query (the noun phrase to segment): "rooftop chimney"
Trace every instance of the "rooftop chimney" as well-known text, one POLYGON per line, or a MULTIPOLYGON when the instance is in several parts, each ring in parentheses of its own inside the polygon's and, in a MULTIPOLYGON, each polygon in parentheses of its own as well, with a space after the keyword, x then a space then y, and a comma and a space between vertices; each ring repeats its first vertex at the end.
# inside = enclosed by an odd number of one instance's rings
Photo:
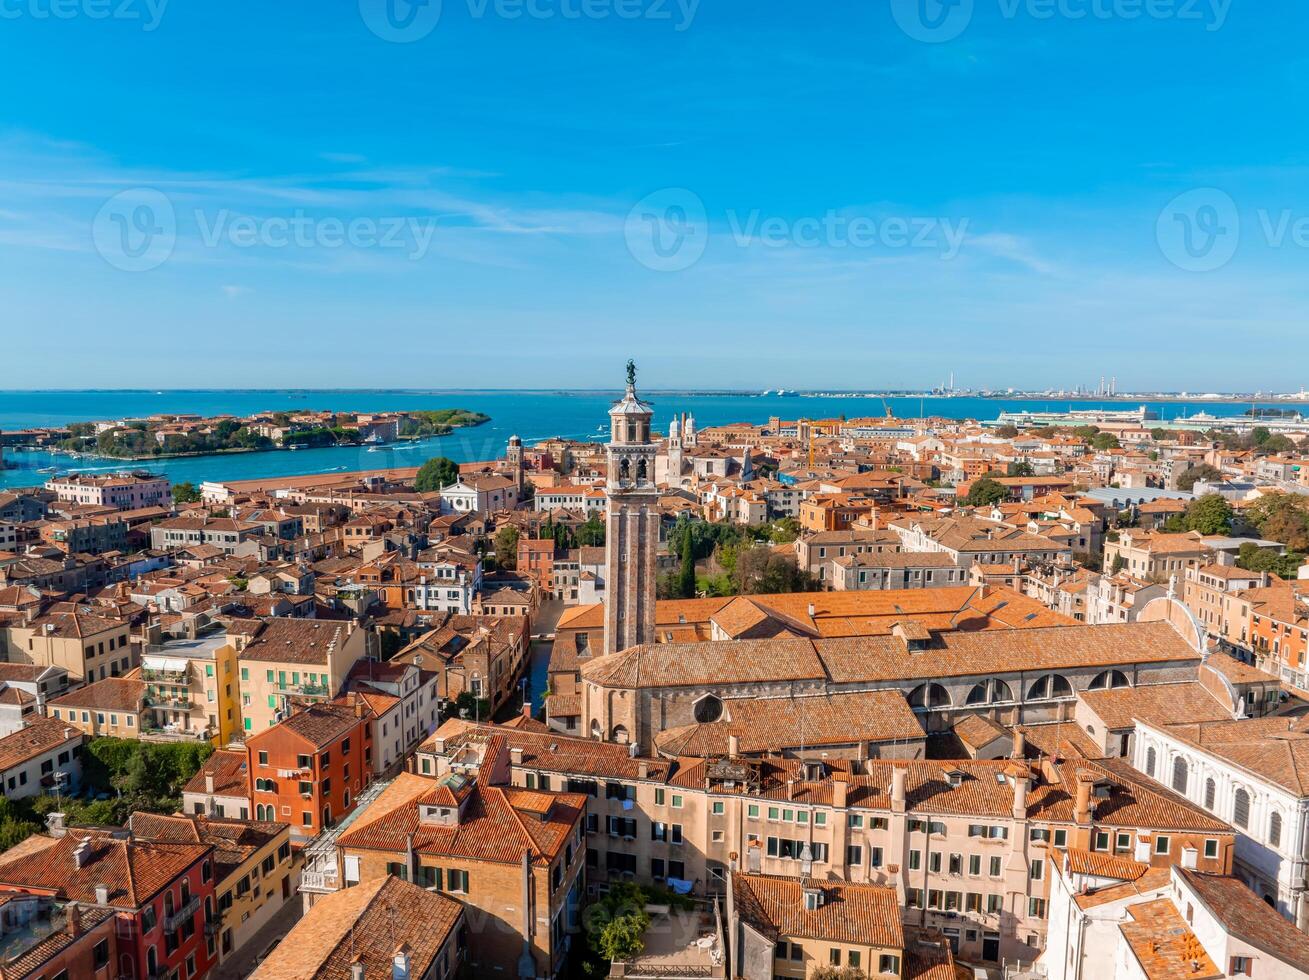
POLYGON ((96 901, 98 905, 107 905, 109 901, 109 887, 105 884, 96 884, 95 891, 96 901))
POLYGON ((365 969, 361 956, 356 956, 351 963, 351 980, 364 980, 365 974, 365 969))
POLYGON ((77 843, 74 848, 72 854, 75 867, 81 869, 88 863, 92 848, 90 840, 84 838, 77 843))
POLYGON ((892 812, 904 813, 906 809, 906 793, 907 771, 904 767, 897 767, 893 769, 891 794, 892 798, 892 812))
POLYGON ((1084 771, 1079 771, 1076 776, 1076 798, 1074 817, 1077 824, 1081 826, 1090 826, 1093 808, 1092 801, 1092 793, 1094 782, 1093 775, 1084 771))
POLYGON ((206 773, 205 778, 205 790, 207 794, 213 794, 215 791, 215 776, 211 773, 206 773))
POLYGON ((65 814, 61 812, 56 812, 47 813, 46 820, 47 831, 51 837, 57 838, 61 838, 66 835, 65 814))
POLYGON ((510 748, 510 756, 511 764, 517 766, 521 766, 523 762, 523 749, 519 746, 514 746, 510 748))
POLYGON ((409 944, 405 943, 399 946, 393 955, 393 961, 392 976, 393 980, 410 980, 410 967, 411 961, 409 944))
POLYGON ((734 759, 738 758, 740 751, 739 736, 733 734, 729 734, 728 739, 728 754, 729 758, 734 759))
POLYGON ((844 809, 848 804, 848 784, 844 773, 837 773, 833 775, 832 786, 832 804, 835 809, 844 809))
POLYGON ((1018 774, 1014 779, 1014 795, 1012 809, 1012 815, 1017 820, 1025 820, 1027 813, 1027 795, 1029 787, 1029 778, 1018 774))

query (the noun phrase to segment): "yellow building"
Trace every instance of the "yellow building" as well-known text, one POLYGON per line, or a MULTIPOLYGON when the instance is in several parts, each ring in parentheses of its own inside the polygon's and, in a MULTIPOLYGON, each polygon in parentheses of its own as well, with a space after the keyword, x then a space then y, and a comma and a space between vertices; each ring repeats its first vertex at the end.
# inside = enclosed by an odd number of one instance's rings
POLYGON ((193 638, 177 639, 150 646, 142 655, 140 677, 145 683, 146 731, 160 736, 208 740, 219 746, 227 745, 239 732, 241 722, 236 642, 228 634, 220 631, 193 638))
POLYGON ((773 978, 804 978, 819 970, 848 968, 870 977, 902 977, 913 975, 905 970, 905 937, 896 889, 877 885, 734 872, 728 901, 729 945, 735 949, 733 975, 758 980, 773 978))
POLYGON ((52 612, 37 618, 25 626, 8 627, 7 658, 11 662, 60 667, 68 672, 70 686, 126 675, 135 665, 135 654, 130 644, 129 623, 80 612, 52 612))
POLYGON ((239 635, 233 630, 228 635, 234 639, 239 673, 240 711, 242 718, 242 736, 264 731, 285 718, 291 697, 329 699, 341 690, 353 665, 365 657, 368 649, 368 634, 353 621, 345 622, 276 618, 268 621, 251 623, 251 633, 239 635))
POLYGON ((135 739, 140 737, 143 728, 148 722, 144 705, 144 682, 134 678, 107 678, 76 689, 48 702, 46 715, 55 720, 65 722, 93 737, 104 736, 135 739))

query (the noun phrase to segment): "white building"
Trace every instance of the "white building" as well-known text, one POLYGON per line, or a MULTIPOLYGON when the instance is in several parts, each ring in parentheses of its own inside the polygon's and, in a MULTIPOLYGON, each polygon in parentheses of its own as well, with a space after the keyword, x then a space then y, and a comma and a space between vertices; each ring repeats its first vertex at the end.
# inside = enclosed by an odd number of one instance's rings
POLYGON ((1151 868, 1123 860, 1111 873, 1087 874, 1074 854, 1065 854, 1051 863, 1048 943, 1036 966, 1050 980, 1175 980, 1249 976, 1265 980, 1303 980, 1309 976, 1309 945, 1300 932, 1266 906, 1236 878, 1201 873, 1182 866, 1151 868))
POLYGON ((518 501, 518 488, 514 481, 501 476, 487 475, 479 476, 461 477, 456 483, 440 491, 442 513, 465 513, 478 512, 487 513, 514 509, 518 501))
POLYGON ((1268 717, 1238 721, 1164 726, 1138 720, 1132 765, 1233 825, 1239 832, 1233 871, 1253 892, 1305 931, 1309 931, 1309 898, 1306 894, 1306 874, 1309 869, 1309 720, 1285 717, 1268 717))
POLYGON ((0 739, 0 784, 7 799, 16 799, 46 793, 53 793, 56 785, 65 790, 78 787, 81 775, 79 750, 84 738, 82 731, 57 721, 43 717, 34 719, 23 729, 0 739))

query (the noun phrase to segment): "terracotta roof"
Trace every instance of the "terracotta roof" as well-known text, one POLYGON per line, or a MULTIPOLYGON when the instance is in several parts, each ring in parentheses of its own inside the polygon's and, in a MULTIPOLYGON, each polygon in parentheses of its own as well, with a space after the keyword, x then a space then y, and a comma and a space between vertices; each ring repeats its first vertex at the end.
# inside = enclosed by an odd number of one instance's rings
POLYGON ((1165 733, 1279 786, 1299 797, 1309 797, 1309 718, 1266 717, 1257 719, 1212 722, 1205 724, 1178 724, 1165 727, 1165 733))
MULTIPOLYGON (((254 745, 273 733, 292 733, 316 748, 322 748, 349 734, 361 723, 361 718, 357 716, 353 705, 337 701, 322 703, 312 703, 297 711, 273 727, 248 738, 247 743, 254 745)), ((367 702, 361 699, 360 703, 366 706, 367 702)), ((367 710, 364 717, 370 716, 367 710)))
POLYGON ((1080 692, 1079 697, 1103 722, 1110 731, 1133 729, 1136 718, 1163 724, 1174 722, 1202 722, 1231 720, 1233 714, 1197 681, 1080 692))
POLYGON ((129 819, 128 825, 136 839, 170 843, 185 843, 206 844, 214 847, 215 881, 220 885, 259 851, 280 837, 287 836, 289 825, 285 823, 210 817, 203 815, 163 815, 136 811, 129 819))
POLYGON ((240 661, 259 661, 277 663, 293 663, 325 666, 328 662, 329 650, 333 648, 339 651, 346 638, 346 629, 342 624, 295 618, 274 618, 265 622, 261 630, 239 653, 240 661))
POLYGON ((434 752, 437 741, 443 741, 447 752, 469 742, 471 738, 492 733, 501 735, 506 751, 522 749, 522 767, 546 771, 585 776, 638 779, 641 766, 645 765, 648 779, 661 782, 667 779, 673 766, 661 758, 631 757, 628 746, 551 732, 547 734, 519 729, 507 730, 500 726, 478 725, 458 719, 450 719, 420 746, 419 752, 434 752))
POLYGON ((808 939, 873 946, 901 950, 905 945, 899 905, 894 888, 873 885, 736 872, 732 876, 732 886, 737 908, 743 919, 769 938, 808 939), (806 908, 805 890, 818 890, 822 900, 816 909, 806 908))
POLYGON ((401 944, 409 949, 410 976, 421 977, 438 972, 432 969, 435 958, 462 918, 462 905, 455 900, 387 875, 338 892, 321 896, 251 975, 251 980, 350 980, 354 963, 362 964, 365 977, 390 977, 393 973, 393 958, 401 944))
POLYGON ((354 819, 353 824, 338 838, 340 848, 403 853, 411 836, 416 854, 451 856, 508 864, 519 864, 525 851, 534 863, 548 864, 564 848, 584 814, 586 796, 578 794, 552 794, 467 782, 468 796, 456 826, 422 822, 418 807, 424 803, 451 806, 449 777, 440 780, 402 772, 385 791, 354 819))
POLYGON ((1166 867, 1151 867, 1143 875, 1136 879, 1102 887, 1078 895, 1073 898, 1081 909, 1090 909, 1120 901, 1129 900, 1167 888, 1171 881, 1171 870, 1166 867))
POLYGON ((214 795, 219 796, 250 798, 250 782, 247 767, 247 754, 243 751, 234 751, 218 749, 207 759, 196 774, 188 782, 182 792, 192 794, 206 794, 206 776, 210 775, 214 777, 214 795))
POLYGON ((727 756, 729 735, 737 735, 740 751, 749 754, 769 752, 799 746, 837 745, 864 742, 916 741, 925 738, 921 724, 899 691, 890 690, 785 698, 743 698, 724 701, 726 717, 720 721, 664 730, 654 738, 659 752, 674 756, 727 756))
POLYGON ((146 683, 138 678, 118 677, 107 677, 53 699, 48 703, 53 707, 82 708, 101 711, 116 711, 135 714, 141 710, 146 683))
POLYGON ((1214 963, 1169 898, 1159 898, 1151 901, 1131 906, 1128 911, 1131 921, 1120 924, 1119 929, 1148 980, 1207 980, 1227 975, 1214 963))
POLYGON ((128 627, 126 623, 81 612, 51 612, 37 618, 32 621, 29 627, 43 635, 65 638, 87 638, 109 631, 128 627))
POLYGON ((1200 656, 1166 621, 1020 630, 940 633, 925 651, 909 653, 899 638, 888 636, 814 640, 781 639, 641 645, 581 664, 582 679, 604 687, 634 689, 823 679, 836 684, 998 674, 1016 670, 1041 671, 1080 667, 1198 661, 1200 656))
POLYGON ((81 731, 59 721, 42 717, 35 717, 24 728, 0 739, 0 773, 71 741, 81 742, 83 736, 81 731))
POLYGON ((1204 874, 1178 867, 1176 872, 1232 935, 1305 973, 1309 973, 1309 946, 1304 933, 1263 902, 1241 882, 1233 877, 1204 874))
POLYGON ((995 740, 1010 735, 1004 727, 980 714, 972 714, 959 721, 954 727, 954 734, 965 745, 973 749, 981 749, 995 740))
POLYGON ((108 832, 73 829, 45 849, 0 862, 0 889, 6 886, 49 890, 60 898, 96 904, 96 885, 104 884, 109 887, 109 905, 125 909, 137 909, 183 873, 212 852, 208 845, 162 843, 131 840, 108 832), (87 856, 79 868, 73 853, 84 840, 90 844, 87 856))

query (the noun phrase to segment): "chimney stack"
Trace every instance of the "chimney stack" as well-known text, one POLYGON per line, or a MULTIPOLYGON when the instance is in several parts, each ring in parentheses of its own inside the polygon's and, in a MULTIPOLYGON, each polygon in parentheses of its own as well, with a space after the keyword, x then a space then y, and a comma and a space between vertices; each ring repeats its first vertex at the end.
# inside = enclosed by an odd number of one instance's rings
POLYGON ((847 779, 844 773, 834 773, 832 779, 832 804, 835 809, 843 809, 847 807, 848 803, 848 784, 847 779))
POLYGON ((1076 775, 1076 799, 1074 816, 1076 823, 1080 826, 1089 826, 1091 822, 1092 810, 1092 800, 1093 778, 1090 773, 1080 769, 1076 775))
POLYGON ((215 791, 215 776, 211 773, 206 773, 205 778, 205 792, 212 795, 215 791))
POLYGON ((1027 815, 1027 797, 1029 786, 1029 777, 1025 775, 1016 775, 1014 779, 1014 795, 1012 813, 1015 820, 1025 820, 1027 815))
POLYGON ((728 739, 728 754, 729 758, 734 759, 738 758, 740 753, 739 736, 733 734, 729 734, 728 739))
POLYGON ((892 812, 899 813, 904 813, 906 809, 906 794, 907 770, 903 767, 898 767, 893 768, 891 793, 892 801, 892 812))
POLYGON ((351 980, 364 980, 365 974, 365 970, 361 956, 356 956, 351 963, 351 980))
POLYGON ((92 848, 91 843, 89 839, 84 838, 77 843, 73 850, 73 858, 74 864, 77 869, 81 869, 88 863, 92 848))
POLYGON ((104 884, 96 884, 95 891, 96 901, 98 905, 108 905, 109 901, 109 887, 104 884))
POLYGON ((1022 729, 1014 729, 1012 758, 1022 760, 1025 756, 1025 734, 1022 729))

